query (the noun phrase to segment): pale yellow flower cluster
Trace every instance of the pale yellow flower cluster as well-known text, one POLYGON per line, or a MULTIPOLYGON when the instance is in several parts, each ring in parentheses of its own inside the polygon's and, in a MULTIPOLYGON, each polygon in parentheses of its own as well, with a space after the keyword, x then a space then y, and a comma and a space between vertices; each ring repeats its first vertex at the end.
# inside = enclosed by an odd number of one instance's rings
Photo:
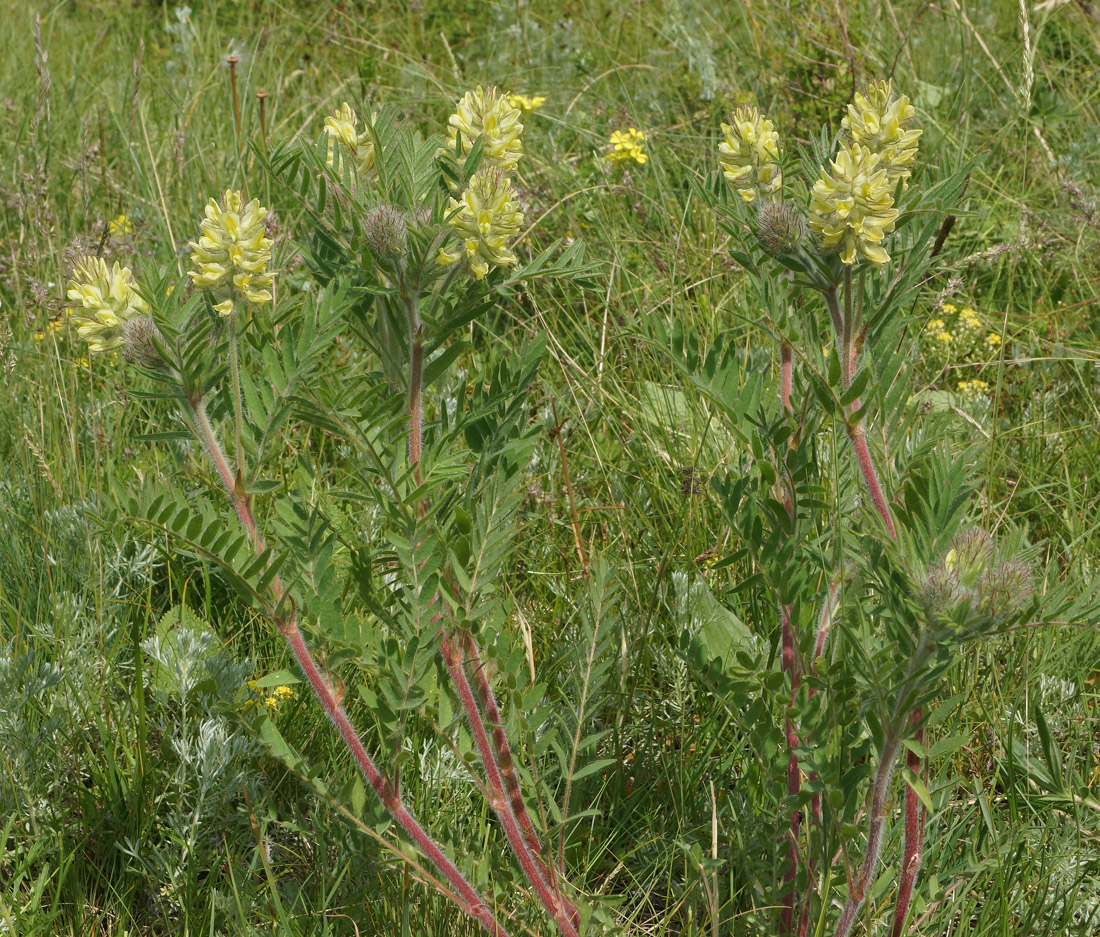
POLYGON ((736 187, 743 201, 752 202, 759 196, 775 196, 782 189, 782 175, 778 153, 779 136, 772 122, 763 116, 756 107, 735 109, 729 123, 720 125, 725 139, 719 147, 719 161, 725 178, 736 187))
POLYGON ((149 306, 138 292, 130 269, 115 262, 109 269, 102 257, 83 256, 76 262, 67 294, 68 299, 78 304, 73 309, 72 320, 77 326, 78 335, 87 341, 90 352, 96 354, 112 351, 122 346, 125 339, 126 324, 131 320, 148 314, 149 306))
POLYGON ((520 136, 524 128, 520 118, 520 103, 529 103, 532 109, 541 105, 542 99, 527 99, 520 95, 503 95, 495 88, 479 88, 468 92, 457 102, 456 111, 449 119, 449 146, 452 153, 468 155, 479 136, 483 142, 480 166, 463 191, 450 199, 450 222, 453 233, 461 241, 457 249, 440 248, 437 261, 445 266, 465 261, 467 272, 477 279, 483 279, 494 268, 515 266, 519 260, 507 243, 518 233, 525 217, 519 207, 510 174, 524 154, 520 136))
POLYGON ((842 261, 849 266, 861 258, 878 265, 889 262, 889 255, 883 246, 884 237, 892 231, 898 215, 893 196, 899 182, 906 183, 916 156, 920 130, 910 128, 915 112, 907 97, 895 95, 890 83, 881 81, 873 84, 865 94, 857 94, 841 123, 847 135, 841 142, 838 154, 822 172, 812 191, 810 226, 821 235, 824 249, 839 249, 842 261))
POLYGON ((205 217, 201 223, 202 234, 198 240, 190 242, 192 263, 196 266, 189 274, 196 288, 213 292, 228 293, 215 307, 220 316, 230 316, 234 311, 236 302, 241 299, 255 305, 271 302, 274 275, 270 269, 272 240, 267 237, 264 220, 268 212, 256 198, 246 204, 240 191, 225 190, 221 204, 211 197, 205 209, 205 217))
POLYGON ((643 166, 648 160, 648 155, 644 149, 646 138, 645 134, 636 128, 630 127, 625 131, 615 131, 611 133, 608 144, 609 148, 608 159, 613 162, 624 162, 632 160, 643 166))
POLYGON ((899 213, 894 205, 889 179, 878 154, 859 144, 843 144, 835 157, 812 188, 809 226, 822 237, 822 245, 826 250, 839 249, 842 262, 851 266, 861 257, 877 265, 888 263, 889 256, 882 244, 884 237, 892 231, 899 213))
POLYGON ((911 127, 916 112, 906 95, 895 95, 891 82, 880 80, 872 84, 864 94, 856 93, 853 102, 847 108, 848 113, 842 120, 842 126, 853 143, 864 146, 880 157, 880 164, 892 186, 898 179, 908 180, 917 153, 918 141, 922 131, 911 127))
POLYGON ((518 233, 524 219, 516 201, 511 179, 500 169, 486 167, 478 170, 459 199, 451 198, 452 228, 462 243, 461 250, 454 251, 440 250, 439 263, 449 264, 465 259, 472 274, 478 279, 484 278, 492 267, 514 266, 519 260, 508 246, 508 241, 518 233))
POLYGON ((519 107, 509 101, 509 97, 494 87, 484 89, 480 86, 468 92, 457 102, 455 113, 450 116, 448 124, 448 148, 451 153, 458 153, 465 159, 479 136, 482 140, 481 165, 504 170, 514 169, 523 155, 521 136, 524 128, 519 107))
MULTIPOLYGON (((277 711, 282 703, 288 701, 294 697, 294 691, 290 686, 280 685, 273 688, 271 693, 262 698, 262 704, 271 712, 277 711)), ((249 689, 257 693, 261 692, 256 680, 249 680, 246 685, 249 689)), ((259 701, 255 699, 249 699, 245 701, 245 707, 259 705, 259 701)))
POLYGON ((346 101, 331 115, 325 118, 324 131, 329 137, 327 164, 340 170, 343 165, 343 152, 349 154, 360 178, 373 178, 376 174, 376 161, 374 140, 369 128, 360 133, 358 129, 358 118, 355 112, 346 101))

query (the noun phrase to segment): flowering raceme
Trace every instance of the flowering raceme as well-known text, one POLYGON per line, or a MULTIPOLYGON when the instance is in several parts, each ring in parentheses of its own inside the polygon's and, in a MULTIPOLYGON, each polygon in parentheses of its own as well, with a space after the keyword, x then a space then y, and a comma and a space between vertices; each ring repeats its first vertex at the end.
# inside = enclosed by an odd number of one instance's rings
POLYGON ((241 191, 226 190, 221 205, 213 198, 207 203, 200 240, 190 242, 191 260, 195 267, 189 274, 196 287, 207 291, 228 290, 231 295, 215 306, 221 316, 230 316, 234 310, 234 302, 238 295, 253 304, 263 304, 272 301, 273 273, 269 270, 272 240, 267 237, 264 222, 267 211, 256 198, 244 206, 241 191))
POLYGON ((896 96, 889 81, 879 81, 872 84, 864 94, 856 93, 841 124, 853 143, 863 146, 880 157, 880 166, 886 173, 891 186, 899 179, 907 180, 916 156, 921 130, 909 127, 916 114, 906 95, 896 96))
POLYGON ((374 140, 369 129, 359 134, 357 130, 357 114, 346 101, 336 111, 325 119, 324 132, 330 136, 327 163, 330 167, 343 164, 335 152, 337 144, 353 156, 359 176, 372 176, 375 172, 375 153, 374 140))
POLYGON ((128 321, 149 314, 148 304, 137 292, 131 270, 116 263, 109 268, 101 257, 83 256, 76 262, 67 295, 69 299, 81 305, 74 307, 72 319, 77 326, 78 335, 87 341, 90 353, 103 353, 117 349, 124 344, 126 327, 128 321))
POLYGON ((809 226, 822 237, 822 246, 827 250, 839 247, 843 263, 851 265, 861 256, 879 266, 888 262, 890 256, 882 246, 883 237, 892 230, 899 213, 894 206, 890 181, 878 155, 858 144, 844 144, 830 164, 830 168, 822 168, 820 179, 812 187, 809 226))
POLYGON ((494 87, 484 89, 479 86, 476 90, 467 92, 457 103, 456 112, 449 117, 448 146, 451 153, 460 152, 464 157, 470 152, 476 139, 482 137, 482 165, 505 170, 514 169, 523 155, 521 136, 524 127, 520 119, 521 111, 494 87))
POLYGON ((492 267, 514 266, 518 261, 516 256, 507 246, 507 241, 517 233, 525 218, 517 205, 510 177, 499 170, 487 167, 479 170, 474 176, 460 198, 450 200, 451 224, 455 233, 463 242, 462 250, 450 252, 440 249, 439 263, 450 264, 465 258, 473 275, 478 279, 484 278, 492 267))
POLYGON ((772 122, 764 117, 757 108, 737 108, 731 118, 731 124, 721 124, 725 139, 719 147, 719 161, 726 179, 736 187, 743 200, 752 201, 760 195, 765 196, 774 195, 782 189, 782 179, 778 149, 779 136, 772 122))

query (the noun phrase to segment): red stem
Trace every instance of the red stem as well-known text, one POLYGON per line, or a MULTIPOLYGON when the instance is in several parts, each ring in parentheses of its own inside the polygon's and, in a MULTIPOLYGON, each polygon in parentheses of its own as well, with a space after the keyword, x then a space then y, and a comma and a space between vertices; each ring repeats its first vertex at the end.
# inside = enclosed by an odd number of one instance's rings
MULTIPOLYGON (((396 790, 379 770, 364 747, 340 702, 318 668, 305 642, 297 622, 297 611, 291 606, 289 613, 280 617, 273 608, 270 613, 326 714, 336 727, 362 773, 385 807, 418 848, 441 872, 457 893, 456 903, 495 937, 508 937, 507 933, 457 867, 439 848, 407 808, 396 790)), ((247 494, 238 490, 233 473, 208 419, 203 402, 199 400, 188 401, 190 412, 201 439, 213 460, 239 519, 259 554, 263 547, 247 494)), ((277 574, 273 579, 270 588, 276 608, 282 601, 285 590, 277 574)))
MULTIPOLYGON (((788 853, 788 867, 784 877, 784 883, 790 883, 791 887, 784 896, 781 920, 785 933, 792 933, 795 898, 795 882, 798 862, 798 840, 801 818, 800 810, 794 809, 790 822, 790 843, 788 853)), ((782 632, 782 666, 785 673, 790 673, 791 687, 790 705, 794 706, 800 682, 800 675, 796 657, 795 637, 791 621, 791 605, 786 605, 781 608, 782 632)), ((800 790, 801 775, 795 750, 799 744, 797 729, 792 719, 786 717, 785 722, 785 732, 789 753, 787 769, 787 792, 789 797, 796 797, 800 790)))
POLYGON ((472 635, 467 630, 462 635, 466 664, 474 673, 474 685, 491 730, 491 740, 510 808, 519 825, 531 854, 542 872, 545 881, 563 903, 574 925, 579 928, 580 916, 575 906, 562 894, 552 867, 545 864, 541 857, 542 845, 523 798, 522 791, 497 701, 487 673, 472 635))
POLYGON ((529 849, 504 792, 504 786, 483 721, 464 669, 461 655, 455 643, 441 630, 441 646, 443 657, 464 710, 485 770, 490 793, 489 802, 500 821, 507 839, 523 870, 544 907, 567 937, 578 937, 578 931, 563 903, 547 883, 537 861, 529 849))
POLYGON ((883 493, 870 451, 867 444, 862 420, 854 424, 850 424, 845 428, 856 455, 857 461, 875 508, 892 540, 897 540, 896 530, 889 507, 883 493))
MULTIPOLYGON (((924 820, 919 798, 911 786, 907 785, 905 793, 905 830, 902 863, 902 869, 897 902, 895 908, 891 937, 900 937, 906 920, 917 876, 922 862, 923 846, 924 820)), ((919 778, 922 773, 922 758, 910 749, 907 753, 907 765, 919 778)), ((919 745, 924 743, 924 729, 918 726, 922 712, 918 707, 911 716, 911 724, 917 727, 913 736, 919 745)))

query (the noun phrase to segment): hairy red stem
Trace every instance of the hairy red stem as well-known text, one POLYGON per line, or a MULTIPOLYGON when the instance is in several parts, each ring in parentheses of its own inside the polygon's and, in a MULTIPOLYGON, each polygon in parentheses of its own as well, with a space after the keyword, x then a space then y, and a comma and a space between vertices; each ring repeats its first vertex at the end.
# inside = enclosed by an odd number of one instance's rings
MULTIPOLYGON (((271 614, 316 697, 329 719, 333 722, 360 770, 387 810, 419 849, 441 872, 457 893, 456 903, 495 937, 508 937, 507 933, 457 867, 435 843, 404 804, 399 794, 374 763, 328 682, 320 672, 303 638, 293 605, 287 615, 277 615, 277 607, 282 601, 285 590, 277 574, 272 580, 270 588, 276 607, 271 614)), ((215 464, 236 513, 258 554, 263 547, 247 494, 238 490, 233 473, 208 419, 203 403, 200 399, 188 402, 191 415, 201 439, 215 464)))
MULTIPOLYGON (((907 785, 905 792, 905 828, 901 877, 891 933, 891 937, 900 937, 906 920, 917 876, 922 862, 924 825, 923 813, 919 799, 912 787, 907 785)), ((907 765, 919 778, 922 774, 922 758, 910 749, 907 753, 907 765)), ((922 711, 918 708, 912 714, 910 723, 917 727, 913 736, 919 745, 924 743, 924 729, 919 726, 922 711)))
POLYGON ((485 770, 490 794, 489 801, 503 828, 507 839, 523 870, 544 907, 567 937, 578 937, 578 930, 560 899, 550 887, 537 860, 532 854, 520 829, 504 791, 503 781, 479 710, 463 666, 462 656, 456 644, 441 630, 441 647, 444 660, 464 710, 485 770))

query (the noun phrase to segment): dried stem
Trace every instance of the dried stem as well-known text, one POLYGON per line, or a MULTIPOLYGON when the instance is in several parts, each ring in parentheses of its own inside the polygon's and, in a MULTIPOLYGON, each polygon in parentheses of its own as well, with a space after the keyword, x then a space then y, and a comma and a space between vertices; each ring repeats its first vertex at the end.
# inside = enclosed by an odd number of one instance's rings
MULTIPOLYGON (((293 602, 284 602, 284 588, 277 574, 270 585, 273 604, 267 611, 288 644, 314 695, 338 731, 360 770, 387 810, 419 849, 440 871, 457 893, 456 902, 460 908, 476 920, 494 937, 508 937, 507 933, 458 868, 431 838, 404 804, 396 789, 377 767, 362 743, 334 691, 320 671, 302 636, 293 602)), ((253 516, 248 495, 236 487, 234 474, 207 416, 203 402, 201 398, 186 401, 198 437, 211 457, 239 519, 249 536, 257 553, 263 553, 263 543, 253 516)))

